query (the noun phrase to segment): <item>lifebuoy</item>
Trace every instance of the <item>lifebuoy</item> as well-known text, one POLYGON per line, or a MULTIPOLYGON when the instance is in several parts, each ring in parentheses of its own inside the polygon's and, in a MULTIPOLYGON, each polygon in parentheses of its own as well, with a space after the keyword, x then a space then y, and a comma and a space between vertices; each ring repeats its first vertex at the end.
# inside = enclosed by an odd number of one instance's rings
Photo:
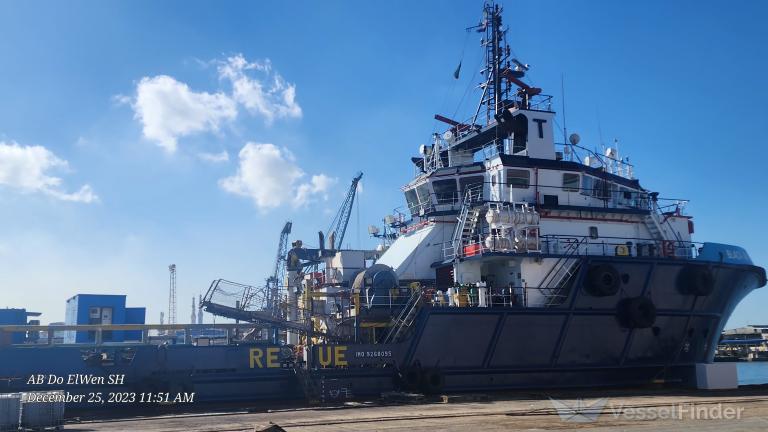
POLYGON ((708 267, 700 265, 687 265, 679 272, 677 279, 677 285, 681 293, 686 294, 692 294, 698 296, 707 296, 713 292, 715 285, 715 279, 711 271, 708 267))
POLYGON ((649 298, 642 297, 636 297, 624 299, 618 304, 618 317, 621 324, 626 327, 631 328, 649 328, 655 323, 656 317, 656 308, 654 304, 649 298))
POLYGON ((602 297, 615 295, 618 291, 621 283, 618 271, 611 264, 598 264, 589 269, 586 279, 585 287, 587 292, 593 296, 602 297))

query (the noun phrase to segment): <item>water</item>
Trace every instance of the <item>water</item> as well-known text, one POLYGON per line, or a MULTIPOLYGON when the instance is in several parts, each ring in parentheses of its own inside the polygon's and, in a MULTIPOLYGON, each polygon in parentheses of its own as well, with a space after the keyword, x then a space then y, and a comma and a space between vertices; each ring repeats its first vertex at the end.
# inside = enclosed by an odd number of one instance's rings
POLYGON ((768 384, 768 362, 738 362, 737 364, 738 378, 739 385, 758 384, 768 384))

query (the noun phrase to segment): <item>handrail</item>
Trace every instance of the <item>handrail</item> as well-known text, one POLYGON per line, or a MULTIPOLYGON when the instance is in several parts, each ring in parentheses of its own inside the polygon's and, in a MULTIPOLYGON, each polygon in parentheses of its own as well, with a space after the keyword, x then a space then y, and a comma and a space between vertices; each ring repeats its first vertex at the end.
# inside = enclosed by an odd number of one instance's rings
POLYGON ((538 288, 553 288, 545 286, 545 281, 547 284, 552 281, 548 280, 552 275, 553 277, 553 272, 558 273, 554 270, 559 267, 562 262, 563 266, 567 260, 571 259, 574 256, 578 256, 579 249, 582 243, 587 240, 587 236, 585 236, 580 239, 577 239, 576 243, 569 243, 567 247, 568 251, 564 256, 560 257, 552 267, 541 281, 538 288))

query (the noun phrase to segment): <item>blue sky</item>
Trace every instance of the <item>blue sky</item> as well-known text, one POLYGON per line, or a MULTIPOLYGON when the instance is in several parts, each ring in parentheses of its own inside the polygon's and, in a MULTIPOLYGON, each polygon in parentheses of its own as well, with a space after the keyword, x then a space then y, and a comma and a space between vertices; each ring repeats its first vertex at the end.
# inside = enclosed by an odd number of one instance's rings
MULTIPOLYGON (((3 305, 43 311, 45 321, 63 320, 65 300, 76 293, 127 293, 129 305, 146 305, 152 322, 167 308, 167 265, 178 264, 179 317, 189 316, 189 302, 217 277, 260 285, 272 265, 279 230, 286 219, 294 220, 294 236, 313 244, 318 230, 326 228, 356 170, 365 172, 358 214, 355 210, 346 239, 351 246, 371 246, 365 227, 403 204, 399 189, 413 174, 409 159, 438 126, 431 117, 436 113, 463 118, 474 108, 476 93, 464 95, 480 62, 479 38, 462 30, 478 21, 482 2, 285 2, 72 2, 0 2, 0 140, 6 148, 0 159, 0 274, 3 305), (460 81, 450 76, 461 58, 464 64, 460 81)), ((592 147, 618 139, 622 153, 630 156, 642 185, 664 196, 691 199, 697 240, 744 245, 758 265, 768 265, 764 224, 766 180, 762 158, 767 87, 765 78, 768 5, 757 1, 718 2, 506 1, 506 20, 516 55, 531 66, 530 81, 556 97, 559 112, 561 74, 565 77, 568 129, 592 147)), ((729 326, 766 321, 767 290, 752 293, 739 307, 729 326)))

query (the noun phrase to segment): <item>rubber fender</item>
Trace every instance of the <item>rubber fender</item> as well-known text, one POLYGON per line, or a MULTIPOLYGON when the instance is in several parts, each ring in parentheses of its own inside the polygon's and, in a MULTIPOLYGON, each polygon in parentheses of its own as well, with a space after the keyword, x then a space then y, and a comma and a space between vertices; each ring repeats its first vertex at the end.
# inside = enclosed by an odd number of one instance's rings
POLYGON ((610 264, 599 264, 591 267, 588 271, 585 283, 586 291, 593 296, 602 297, 615 295, 618 292, 621 282, 620 276, 617 270, 610 264))
POLYGON ((618 314, 619 320, 623 326, 630 328, 649 328, 655 323, 657 310, 653 302, 646 297, 640 297, 626 298, 621 301, 618 306, 618 314))
POLYGON ((679 272, 677 280, 677 285, 681 293, 686 294, 690 294, 698 296, 707 296, 713 292, 715 285, 715 279, 711 271, 708 267, 700 265, 687 265, 679 272))
POLYGON ((445 383, 445 379, 443 374, 438 369, 434 368, 430 368, 422 371, 421 380, 421 389, 424 394, 436 394, 441 392, 443 388, 445 383))
POLYGON ((422 374, 420 368, 414 366, 406 369, 403 374, 403 382, 406 388, 411 390, 415 390, 419 388, 421 384, 421 380, 422 374))

